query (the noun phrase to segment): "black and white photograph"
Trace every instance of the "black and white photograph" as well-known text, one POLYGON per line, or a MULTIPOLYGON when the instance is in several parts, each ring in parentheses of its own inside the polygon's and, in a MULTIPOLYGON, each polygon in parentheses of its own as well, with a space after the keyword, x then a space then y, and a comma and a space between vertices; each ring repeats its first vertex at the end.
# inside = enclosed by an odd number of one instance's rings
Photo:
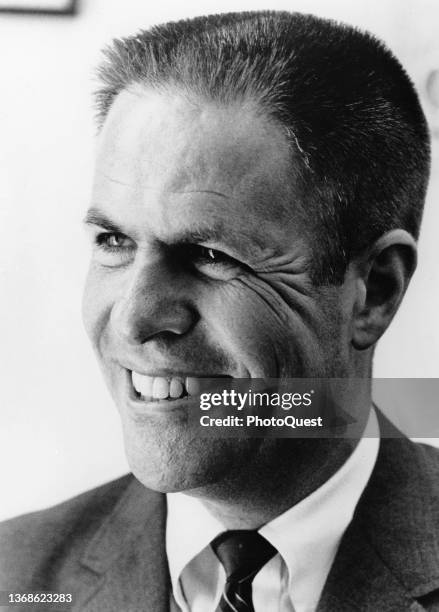
POLYGON ((13 0, 0 3, 0 289, 0 610, 100 612, 439 612, 439 599, 439 5, 435 0, 305 0, 274 2, 227 0, 149 3, 142 0, 13 0))

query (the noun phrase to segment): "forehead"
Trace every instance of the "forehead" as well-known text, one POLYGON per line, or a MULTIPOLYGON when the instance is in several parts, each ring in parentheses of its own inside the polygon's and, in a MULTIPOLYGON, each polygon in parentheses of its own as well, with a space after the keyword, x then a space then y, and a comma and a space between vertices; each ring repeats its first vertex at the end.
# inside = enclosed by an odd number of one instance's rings
POLYGON ((195 217, 205 214, 213 215, 225 223, 231 219, 240 224, 259 226, 263 220, 269 223, 290 216, 294 203, 294 173, 289 146, 281 128, 257 112, 255 106, 248 105, 223 106, 191 99, 175 93, 160 93, 138 87, 119 94, 109 113, 99 139, 94 194, 94 206, 103 207, 128 218, 130 211, 138 216, 142 211, 151 222, 166 219, 172 223, 180 218, 195 217))

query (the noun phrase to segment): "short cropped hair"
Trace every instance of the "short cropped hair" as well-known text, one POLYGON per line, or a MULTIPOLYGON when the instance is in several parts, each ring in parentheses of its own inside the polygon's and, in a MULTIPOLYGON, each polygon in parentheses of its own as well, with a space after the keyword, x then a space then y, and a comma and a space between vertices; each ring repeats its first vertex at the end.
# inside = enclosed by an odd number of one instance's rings
POLYGON ((206 16, 157 26, 133 36, 113 41, 99 69, 101 85, 96 93, 98 120, 101 126, 118 92, 139 83, 152 88, 176 88, 203 99, 224 104, 251 100, 282 127, 290 144, 299 184, 301 200, 314 240, 312 271, 314 282, 324 285, 342 283, 348 263, 388 230, 402 228, 418 237, 429 174, 430 148, 427 125, 414 87, 400 63, 384 45, 370 34, 346 25, 298 13, 264 11, 206 16))

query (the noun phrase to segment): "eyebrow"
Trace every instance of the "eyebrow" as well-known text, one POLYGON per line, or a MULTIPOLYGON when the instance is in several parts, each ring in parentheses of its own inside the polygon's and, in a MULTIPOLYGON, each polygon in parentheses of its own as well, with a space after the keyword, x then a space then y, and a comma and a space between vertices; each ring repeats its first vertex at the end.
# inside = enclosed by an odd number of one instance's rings
MULTIPOLYGON (((260 251, 261 247, 258 243, 249 244, 248 237, 242 234, 234 240, 230 240, 230 236, 222 224, 217 224, 216 226, 188 229, 174 236, 172 242, 174 244, 188 244, 217 243, 232 247, 232 249, 238 253, 245 254, 254 253, 254 250, 260 251)), ((108 231, 123 234, 128 233, 124 229, 97 208, 92 207, 87 212, 83 220, 84 224, 102 227, 108 231)))
POLYGON ((191 243, 225 242, 227 238, 227 234, 221 227, 204 227, 206 228, 201 228, 185 231, 175 237, 175 242, 178 242, 182 244, 191 243))
POLYGON ((90 208, 87 212, 82 222, 87 225, 96 225, 101 227, 109 231, 117 233, 123 233, 120 227, 107 216, 96 208, 90 208))
MULTIPOLYGON (((223 227, 203 227, 186 230, 179 235, 175 236, 174 242, 186 243, 193 242, 223 241, 226 237, 226 232, 224 232, 223 227)), ((89 225, 97 225, 109 231, 120 233, 125 233, 121 227, 104 213, 96 208, 90 208, 87 212, 82 223, 89 225)))

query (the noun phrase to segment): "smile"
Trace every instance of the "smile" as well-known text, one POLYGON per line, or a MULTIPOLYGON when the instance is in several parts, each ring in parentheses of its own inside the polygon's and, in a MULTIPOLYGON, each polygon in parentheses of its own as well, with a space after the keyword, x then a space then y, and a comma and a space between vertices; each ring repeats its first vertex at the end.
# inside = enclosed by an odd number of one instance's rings
POLYGON ((170 377, 150 376, 144 375, 132 370, 131 375, 132 383, 138 398, 145 401, 172 400, 185 397, 198 396, 200 389, 200 384, 199 379, 192 377, 188 377, 174 376, 170 377))

